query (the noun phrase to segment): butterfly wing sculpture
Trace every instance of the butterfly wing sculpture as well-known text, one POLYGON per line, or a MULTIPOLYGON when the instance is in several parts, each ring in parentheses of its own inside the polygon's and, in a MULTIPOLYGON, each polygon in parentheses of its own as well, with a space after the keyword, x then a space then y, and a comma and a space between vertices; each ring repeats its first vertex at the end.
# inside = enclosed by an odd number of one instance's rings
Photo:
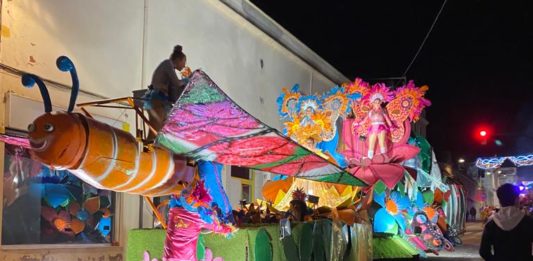
MULTIPOLYGON (((277 130, 263 123, 249 114, 234 102, 202 71, 197 70, 192 75, 188 84, 180 98, 173 107, 165 124, 157 139, 158 144, 167 148, 174 153, 198 160, 214 161, 226 165, 235 165, 268 172, 313 180, 359 186, 367 185, 353 176, 337 165, 316 154, 299 144, 284 136, 277 130)), ((292 110, 287 108, 287 113, 292 110)))
POLYGON ((431 102, 423 97, 428 89, 428 86, 416 87, 413 81, 409 81, 407 84, 397 89, 393 100, 387 104, 386 108, 390 118, 395 123, 396 127, 391 129, 391 139, 393 143, 405 143, 407 137, 408 139, 410 129, 407 129, 408 124, 410 127, 410 122, 414 122, 418 121, 423 109, 431 104, 431 102))

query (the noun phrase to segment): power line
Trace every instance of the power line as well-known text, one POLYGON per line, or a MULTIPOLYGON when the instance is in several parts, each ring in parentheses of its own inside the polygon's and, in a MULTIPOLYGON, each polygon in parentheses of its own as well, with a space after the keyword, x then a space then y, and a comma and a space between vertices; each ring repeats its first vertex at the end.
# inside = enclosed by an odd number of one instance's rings
POLYGON ((409 71, 411 67, 414 63, 416 59, 420 53, 429 36, 431 33, 447 2, 447 0, 444 0, 442 5, 433 22, 429 30, 425 36, 416 53, 407 67, 402 75, 404 77, 406 77, 407 72, 409 71))

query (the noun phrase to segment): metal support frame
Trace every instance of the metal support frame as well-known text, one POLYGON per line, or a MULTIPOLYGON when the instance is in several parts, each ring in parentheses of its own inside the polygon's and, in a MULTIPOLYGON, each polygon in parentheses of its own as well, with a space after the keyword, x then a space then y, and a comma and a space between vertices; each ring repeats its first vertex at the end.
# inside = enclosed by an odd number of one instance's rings
POLYGON ((100 100, 90 102, 80 103, 76 105, 84 112, 87 117, 93 118, 90 114, 84 107, 90 106, 95 107, 111 108, 120 109, 130 109, 136 111, 136 137, 143 141, 144 141, 143 135, 146 131, 145 127, 148 126, 149 131, 153 132, 157 136, 158 132, 151 124, 141 108, 136 105, 135 102, 136 98, 132 97, 123 97, 119 98, 100 100), (118 106, 114 105, 106 105, 112 103, 119 104, 118 106), (143 123, 139 122, 138 118, 142 119, 143 123), (142 130, 139 128, 142 127, 142 130))
POLYGON ((160 214, 157 208, 153 202, 150 197, 146 196, 144 196, 144 198, 148 203, 152 211, 153 212, 160 223, 163 229, 167 230, 167 226, 160 214))

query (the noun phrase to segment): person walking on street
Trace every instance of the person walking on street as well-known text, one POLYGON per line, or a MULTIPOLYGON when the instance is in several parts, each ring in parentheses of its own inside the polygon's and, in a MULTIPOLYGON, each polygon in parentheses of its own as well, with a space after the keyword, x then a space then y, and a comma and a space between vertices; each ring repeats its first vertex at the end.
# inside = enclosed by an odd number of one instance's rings
POLYGON ((502 261, 529 261, 533 260, 532 246, 533 244, 533 218, 526 215, 519 207, 519 188, 509 183, 500 186, 497 190, 497 194, 501 207, 499 211, 494 214, 484 228, 479 253, 484 260, 493 261, 493 260, 502 261))
POLYGON ((475 207, 471 207, 470 211, 471 221, 475 221, 476 219, 476 211, 475 207))

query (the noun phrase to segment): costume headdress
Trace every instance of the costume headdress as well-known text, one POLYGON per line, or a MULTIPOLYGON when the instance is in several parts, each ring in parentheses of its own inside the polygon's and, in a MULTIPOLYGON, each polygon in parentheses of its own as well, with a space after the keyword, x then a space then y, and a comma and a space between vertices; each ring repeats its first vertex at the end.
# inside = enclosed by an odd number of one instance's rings
POLYGON ((314 95, 307 95, 309 96, 304 96, 300 97, 298 105, 298 108, 300 112, 304 112, 307 110, 305 109, 311 108, 316 112, 320 107, 319 98, 314 95))
POLYGON ((292 192, 292 196, 293 200, 300 200, 305 202, 307 196, 305 192, 304 193, 303 188, 298 188, 292 192))
POLYGON ((379 99, 383 101, 384 102, 388 102, 392 100, 394 96, 393 97, 393 92, 383 83, 377 83, 372 86, 372 87, 370 91, 367 95, 367 99, 371 102, 372 102, 377 99, 379 99))

